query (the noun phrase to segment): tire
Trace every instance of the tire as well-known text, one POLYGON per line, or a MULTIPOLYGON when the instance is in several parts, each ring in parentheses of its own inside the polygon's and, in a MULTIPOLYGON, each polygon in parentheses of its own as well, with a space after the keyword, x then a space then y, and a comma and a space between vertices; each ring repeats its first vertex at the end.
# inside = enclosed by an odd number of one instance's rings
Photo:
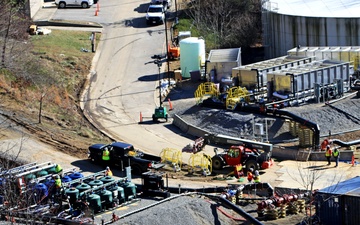
POLYGON ((225 163, 224 164, 224 160, 221 157, 217 156, 216 156, 212 158, 212 168, 216 170, 219 170, 223 168, 225 163))
POLYGON ((157 122, 157 119, 153 113, 152 118, 153 122, 157 122))
POLYGON ((132 174, 137 175, 141 175, 142 173, 141 167, 137 165, 133 165, 135 166, 132 166, 132 174))
POLYGON ((166 122, 168 122, 168 115, 166 115, 165 118, 166 122))
POLYGON ((83 8, 88 8, 89 7, 88 4, 89 3, 83 2, 81 4, 82 9, 83 8))
POLYGON ((58 8, 62 9, 66 8, 66 3, 64 2, 60 2, 58 8))
POLYGON ((254 171, 259 169, 259 165, 258 164, 255 160, 251 159, 252 160, 248 160, 246 163, 246 170, 248 170, 252 168, 254 171))

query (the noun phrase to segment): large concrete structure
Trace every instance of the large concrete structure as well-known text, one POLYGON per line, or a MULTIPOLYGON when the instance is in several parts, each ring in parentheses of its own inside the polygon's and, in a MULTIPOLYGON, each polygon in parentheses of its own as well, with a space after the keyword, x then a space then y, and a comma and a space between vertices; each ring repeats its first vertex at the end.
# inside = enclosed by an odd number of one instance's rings
POLYGON ((263 0, 263 23, 265 54, 267 59, 286 55, 287 51, 297 46, 356 46, 360 45, 360 18, 359 14, 360 8, 360 1, 356 0, 344 0, 340 1, 334 0, 274 0, 276 1, 263 0))

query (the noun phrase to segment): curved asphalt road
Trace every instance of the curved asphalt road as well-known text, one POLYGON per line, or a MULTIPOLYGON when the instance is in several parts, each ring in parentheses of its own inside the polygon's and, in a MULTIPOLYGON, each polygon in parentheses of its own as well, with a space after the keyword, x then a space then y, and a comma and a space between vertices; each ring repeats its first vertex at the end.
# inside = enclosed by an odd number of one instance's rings
MULTIPOLYGON (((174 148, 180 150, 192 140, 179 135, 180 130, 171 124, 171 119, 166 123, 153 123, 151 117, 155 108, 159 103, 157 84, 158 76, 158 67, 152 61, 151 56, 165 53, 165 25, 147 26, 145 20, 145 13, 149 3, 145 0, 137 1, 128 0, 124 1, 112 0, 100 1, 100 10, 98 16, 95 16, 96 5, 88 9, 70 9, 54 10, 52 20, 78 20, 96 22, 103 25, 102 35, 92 65, 92 70, 89 76, 89 85, 83 96, 82 107, 84 112, 96 127, 114 139, 132 143, 135 147, 158 156, 164 147, 174 148), (138 125, 141 111, 144 123, 138 125)), ((183 154, 183 161, 187 162, 190 154, 183 154)), ((167 64, 163 63, 162 73, 167 64)))

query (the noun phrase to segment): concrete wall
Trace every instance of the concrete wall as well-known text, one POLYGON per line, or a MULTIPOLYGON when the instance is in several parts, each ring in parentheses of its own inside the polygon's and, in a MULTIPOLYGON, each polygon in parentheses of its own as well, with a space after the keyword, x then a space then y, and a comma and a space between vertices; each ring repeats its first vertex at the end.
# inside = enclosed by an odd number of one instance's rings
POLYGON ((45 0, 29 0, 30 16, 32 18, 34 17, 36 13, 41 9, 39 8, 42 8, 44 1, 45 0))
POLYGON ((299 45, 304 46, 356 46, 360 45, 360 39, 358 38, 360 35, 360 18, 339 18, 309 17, 286 15, 271 12, 267 12, 263 19, 264 29, 266 32, 265 58, 272 58, 282 56, 287 54, 287 50, 291 49, 299 45))

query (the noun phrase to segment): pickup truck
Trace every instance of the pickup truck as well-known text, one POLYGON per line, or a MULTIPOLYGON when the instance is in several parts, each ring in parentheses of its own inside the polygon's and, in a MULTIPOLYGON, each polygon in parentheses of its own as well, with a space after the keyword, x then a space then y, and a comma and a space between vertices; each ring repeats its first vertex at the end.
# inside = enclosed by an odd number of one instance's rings
POLYGON ((129 166, 129 161, 132 170, 132 174, 139 175, 152 169, 160 169, 166 165, 160 162, 162 157, 151 155, 135 149, 133 145, 127 143, 121 142, 114 142, 110 144, 94 144, 89 147, 88 157, 92 162, 106 166, 117 166, 123 169, 124 168, 129 166), (108 162, 102 160, 102 154, 106 147, 110 153, 110 159, 108 162))

